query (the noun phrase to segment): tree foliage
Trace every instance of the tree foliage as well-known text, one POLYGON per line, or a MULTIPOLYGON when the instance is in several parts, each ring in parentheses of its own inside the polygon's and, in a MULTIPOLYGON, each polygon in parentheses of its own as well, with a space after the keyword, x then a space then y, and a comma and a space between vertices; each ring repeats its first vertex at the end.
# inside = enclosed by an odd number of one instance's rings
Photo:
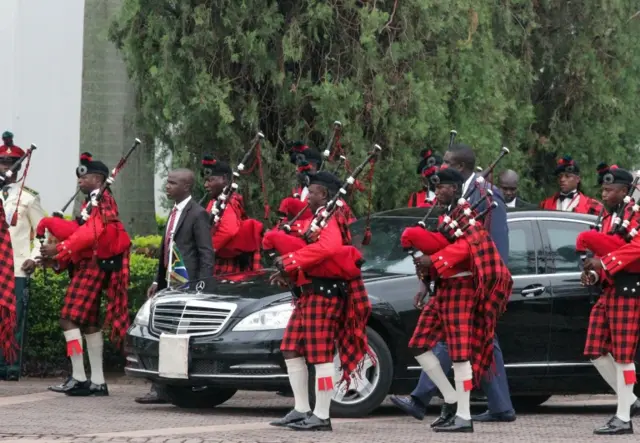
MULTIPOLYGON (((258 128, 266 134, 265 173, 272 207, 292 188, 293 168, 282 155, 287 141, 302 139, 322 150, 335 119, 344 123, 342 141, 351 163, 358 163, 375 142, 384 148, 374 179, 374 209, 381 210, 405 205, 410 192, 420 185, 415 174, 419 150, 428 146, 444 152, 450 128, 458 130, 458 140, 476 147, 480 166, 487 166, 505 145, 512 151, 500 167, 512 167, 523 175, 525 197, 535 202, 554 189, 554 178, 549 172, 557 155, 570 154, 584 165, 586 184, 595 184, 595 166, 602 160, 631 166, 638 145, 639 121, 640 46, 638 42, 639 21, 632 1, 495 0, 490 2, 417 0, 278 0, 126 0, 110 31, 111 38, 122 49, 132 79, 140 93, 143 118, 148 129, 181 163, 195 166, 201 153, 213 152, 217 157, 237 162, 258 128)), ((254 215, 258 209, 260 190, 256 180, 243 180, 252 206, 254 215)), ((367 199, 356 198, 356 213, 362 215, 367 199)))

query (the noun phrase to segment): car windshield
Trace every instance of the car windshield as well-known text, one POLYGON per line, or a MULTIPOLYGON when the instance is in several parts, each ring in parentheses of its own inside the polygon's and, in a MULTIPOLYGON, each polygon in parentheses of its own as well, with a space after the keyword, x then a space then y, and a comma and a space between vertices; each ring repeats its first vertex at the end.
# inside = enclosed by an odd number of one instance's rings
POLYGON ((350 225, 353 245, 359 249, 366 261, 362 267, 362 271, 372 271, 388 273, 409 274, 415 274, 415 269, 412 258, 403 249, 400 243, 400 238, 404 229, 415 224, 419 220, 412 217, 376 217, 371 219, 371 225, 372 241, 367 245, 362 245, 365 223, 364 219, 359 220, 350 225))

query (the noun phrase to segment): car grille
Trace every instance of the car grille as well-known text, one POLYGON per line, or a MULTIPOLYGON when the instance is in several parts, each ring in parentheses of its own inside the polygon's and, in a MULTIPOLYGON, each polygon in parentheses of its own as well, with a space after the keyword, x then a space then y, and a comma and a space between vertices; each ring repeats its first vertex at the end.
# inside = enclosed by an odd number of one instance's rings
POLYGON ((197 300, 160 300, 152 306, 151 319, 151 331, 159 335, 163 333, 170 334, 209 335, 219 332, 229 319, 238 306, 232 303, 197 300))

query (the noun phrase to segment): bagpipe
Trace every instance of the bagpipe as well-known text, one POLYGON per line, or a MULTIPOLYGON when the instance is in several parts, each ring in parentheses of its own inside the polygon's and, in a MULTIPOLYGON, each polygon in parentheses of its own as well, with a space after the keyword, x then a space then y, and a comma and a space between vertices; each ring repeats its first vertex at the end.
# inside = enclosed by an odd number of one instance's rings
MULTIPOLYGON (((595 223, 591 226, 591 230, 580 233, 576 240, 576 252, 580 258, 581 264, 580 268, 584 270, 584 262, 589 258, 593 256, 603 257, 632 241, 638 233, 640 229, 640 205, 633 199, 632 195, 637 188, 640 181, 640 177, 636 176, 633 181, 626 195, 616 211, 610 214, 611 221, 610 228, 606 233, 602 231, 603 227, 602 224, 605 217, 605 207, 601 210, 595 223)), ((640 265, 637 269, 640 271, 640 265)))
MULTIPOLYGON (((253 252, 260 249, 260 244, 264 227, 263 223, 255 219, 246 217, 243 208, 232 208, 239 211, 240 228, 237 234, 221 249, 216 249, 216 255, 222 258, 234 258, 241 254, 253 252)), ((262 141, 264 137, 263 133, 259 131, 251 142, 250 148, 244 155, 242 159, 233 172, 230 181, 225 187, 211 207, 211 217, 212 233, 214 234, 223 216, 226 209, 231 205, 240 204, 233 201, 239 186, 236 180, 242 172, 246 170, 246 164, 252 154, 256 152, 256 162, 259 161, 260 152, 262 141)), ((268 218, 268 207, 265 207, 265 218, 268 218)))
MULTIPOLYGON (((473 226, 484 221, 493 209, 498 208, 498 203, 493 200, 493 190, 485 187, 486 179, 492 172, 503 157, 510 152, 504 146, 497 158, 475 178, 475 183, 481 193, 481 198, 471 205, 468 200, 473 190, 468 189, 462 197, 456 202, 460 209, 455 217, 448 215, 444 215, 433 231, 427 228, 427 223, 436 206, 430 207, 426 215, 415 225, 435 235, 432 237, 423 239, 424 243, 403 234, 403 246, 405 250, 415 261, 418 250, 426 250, 437 245, 428 245, 429 242, 436 242, 439 249, 461 238, 473 226), (487 206, 478 214, 477 210, 483 203, 487 206), (419 248, 417 243, 422 243, 419 248)), ((416 272, 419 279, 425 284, 428 291, 424 294, 425 298, 429 293, 431 280, 430 275, 424 275, 417 268, 416 272)), ((455 135, 452 130, 450 145, 452 145, 455 135)), ((456 213, 455 209, 452 214, 456 213)))
POLYGON ((18 158, 4 174, 0 174, 0 188, 5 186, 7 180, 14 176, 21 166, 24 161, 27 160, 27 165, 23 174, 22 181, 23 181, 21 186, 16 207, 11 219, 7 221, 9 225, 15 227, 17 224, 18 211, 17 211, 22 193, 23 188, 25 183, 30 163, 32 152, 38 148, 35 144, 31 144, 30 146, 20 158, 18 158))
POLYGON ((264 135, 263 133, 259 131, 251 142, 251 145, 248 151, 247 151, 238 165, 235 172, 233 170, 228 184, 223 189, 211 207, 211 223, 212 229, 215 229, 219 223, 226 209, 231 202, 231 199, 239 186, 235 179, 240 177, 239 171, 240 172, 245 170, 245 161, 246 163, 254 150, 259 151, 264 135))
MULTIPOLYGON (((316 241, 322 229, 326 227, 331 219, 343 205, 341 198, 346 195, 358 176, 362 173, 367 164, 373 165, 377 156, 383 149, 376 144, 365 160, 346 178, 336 194, 329 200, 325 206, 314 215, 307 229, 300 235, 292 235, 285 229, 275 229, 268 232, 264 235, 263 245, 266 253, 272 258, 278 254, 282 256, 296 251, 316 241)), ((307 273, 310 277, 350 280, 360 275, 360 268, 364 262, 360 251, 352 245, 343 245, 340 252, 331 257, 324 260, 307 273)), ((277 266, 280 273, 285 276, 284 268, 277 266)))
POLYGON ((105 191, 110 190, 118 174, 125 165, 131 155, 141 143, 140 139, 136 138, 133 145, 121 158, 108 177, 97 192, 82 210, 80 216, 75 220, 67 220, 63 218, 63 213, 69 205, 76 197, 80 190, 77 190, 72 199, 67 202, 61 211, 56 211, 52 217, 45 217, 39 223, 36 229, 36 237, 42 245, 45 240, 45 235, 48 230, 49 234, 49 240, 60 242, 65 240, 69 237, 81 226, 88 221, 94 209, 97 208, 104 195, 105 191))

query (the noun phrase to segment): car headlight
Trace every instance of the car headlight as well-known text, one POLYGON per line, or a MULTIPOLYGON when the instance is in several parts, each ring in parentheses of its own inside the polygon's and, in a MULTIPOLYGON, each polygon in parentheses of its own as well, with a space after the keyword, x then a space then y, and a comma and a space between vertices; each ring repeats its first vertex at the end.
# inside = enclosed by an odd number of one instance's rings
POLYGON ((293 311, 293 306, 288 303, 284 304, 281 304, 264 309, 251 314, 239 322, 233 329, 233 331, 259 331, 279 329, 284 329, 286 326, 293 311))
POLYGON ((134 320, 134 324, 141 326, 149 326, 149 322, 151 307, 151 300, 148 300, 141 306, 134 320))

